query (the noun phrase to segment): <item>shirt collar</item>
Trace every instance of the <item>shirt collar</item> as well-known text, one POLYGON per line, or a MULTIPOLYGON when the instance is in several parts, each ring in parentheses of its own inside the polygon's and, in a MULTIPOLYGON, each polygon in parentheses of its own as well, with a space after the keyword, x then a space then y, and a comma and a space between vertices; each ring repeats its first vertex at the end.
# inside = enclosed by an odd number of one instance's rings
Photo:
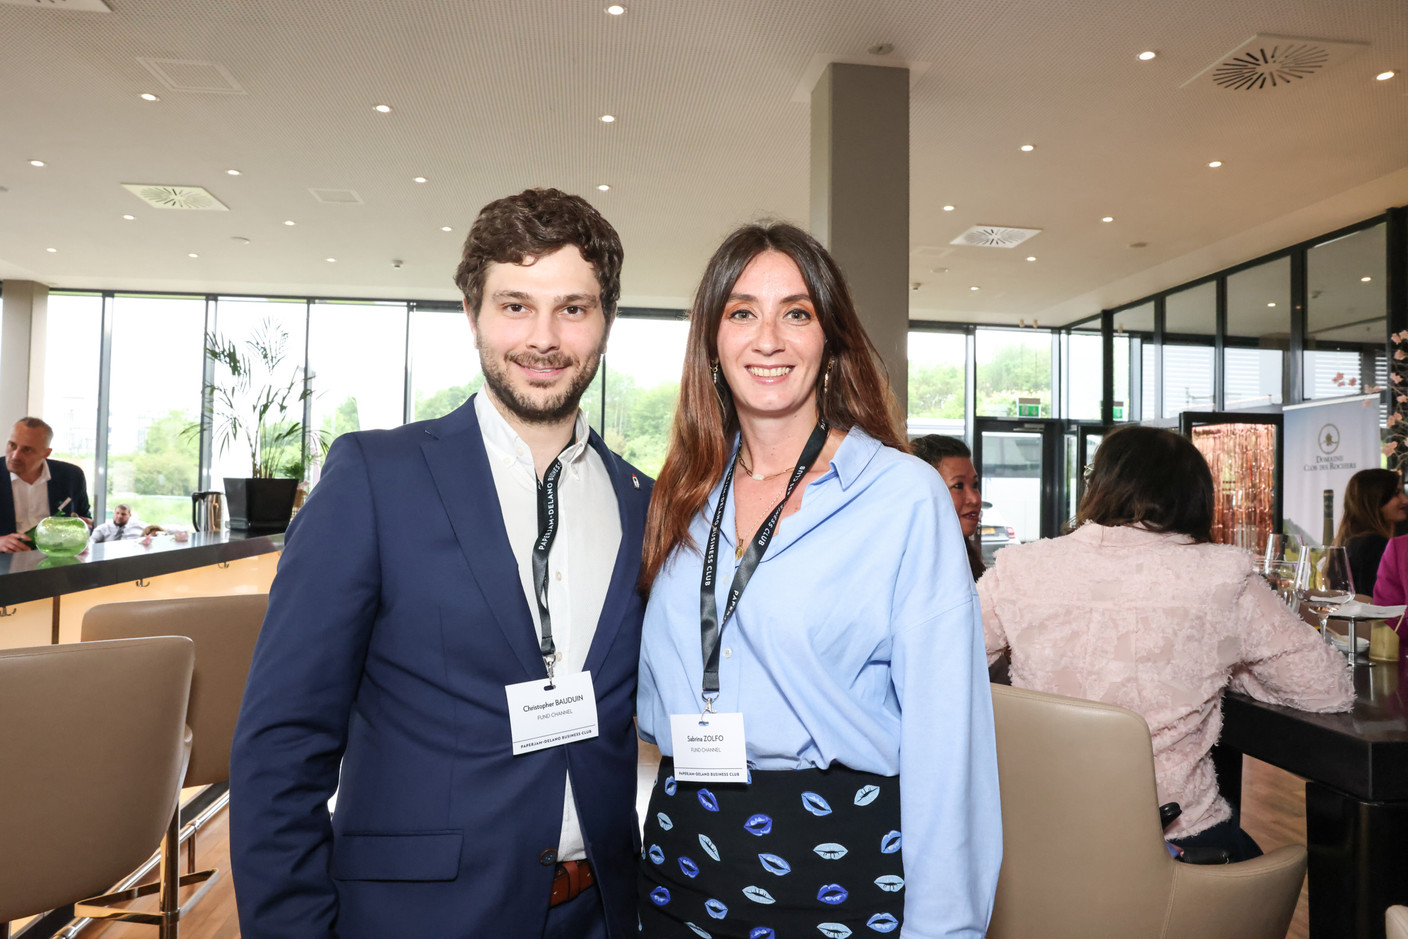
POLYGON ((1087 521, 1068 536, 1099 546, 1122 547, 1132 547, 1154 543, 1181 544, 1195 544, 1194 539, 1184 534, 1172 532, 1154 532, 1140 524, 1113 526, 1104 526, 1097 523, 1087 521))
MULTIPOLYGON (((531 450, 500 412, 487 395, 481 393, 475 396, 475 408, 486 447, 532 467, 533 461, 531 450)), ((574 428, 574 442, 560 455, 563 465, 568 466, 583 458, 589 443, 590 430, 583 412, 579 409, 577 413, 574 428)))
MULTIPOLYGON (((46 483, 52 479, 49 469, 48 460, 43 460, 41 473, 33 483, 27 483, 25 485, 36 486, 42 483, 46 483)), ((19 481, 23 482, 17 474, 10 472, 10 478, 11 482, 19 481)))
POLYGON ((832 458, 831 465, 843 490, 848 489, 860 476, 874 457, 881 450, 882 444, 858 426, 854 426, 849 431, 832 458))

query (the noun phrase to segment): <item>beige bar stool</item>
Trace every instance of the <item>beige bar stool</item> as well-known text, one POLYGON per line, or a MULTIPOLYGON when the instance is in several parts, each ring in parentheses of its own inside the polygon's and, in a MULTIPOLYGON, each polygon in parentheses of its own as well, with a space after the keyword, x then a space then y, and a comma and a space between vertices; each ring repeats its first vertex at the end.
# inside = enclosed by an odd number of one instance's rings
POLYGON ((1085 939, 1092 936, 1136 936, 1156 939, 1205 939, 1216 935, 1246 939, 1285 939, 1305 874, 1307 853, 1304 846, 1287 846, 1246 862, 1205 867, 1176 861, 1167 854, 1160 825, 1149 729, 1141 715, 1115 706, 993 684, 1005 851, 988 939, 1085 939))
POLYGON ((1390 906, 1386 912, 1386 939, 1408 939, 1408 906, 1390 906))
MULTIPOLYGON (((267 607, 267 594, 255 594, 112 603, 93 607, 83 616, 82 635, 83 642, 155 635, 180 635, 194 641, 195 663, 187 721, 195 737, 184 784, 187 788, 228 782, 231 743, 257 636, 267 607)), ((214 869, 195 871, 195 833, 190 834, 188 873, 179 874, 181 820, 179 808, 171 814, 162 846, 160 882, 142 885, 101 898, 77 911, 78 915, 159 925, 161 939, 177 939, 179 919, 207 893, 219 872, 214 869), (128 900, 160 892, 160 913, 134 913, 126 910, 105 908, 103 904, 128 900), (179 903, 179 888, 199 884, 200 888, 183 904, 179 903)))
POLYGON ((6 763, 0 778, 0 935, 8 934, 9 921, 59 908, 106 890, 150 858, 177 804, 189 751, 190 733, 185 723, 194 659, 194 644, 186 638, 164 637, 17 649, 0 652, 0 751, 6 763))

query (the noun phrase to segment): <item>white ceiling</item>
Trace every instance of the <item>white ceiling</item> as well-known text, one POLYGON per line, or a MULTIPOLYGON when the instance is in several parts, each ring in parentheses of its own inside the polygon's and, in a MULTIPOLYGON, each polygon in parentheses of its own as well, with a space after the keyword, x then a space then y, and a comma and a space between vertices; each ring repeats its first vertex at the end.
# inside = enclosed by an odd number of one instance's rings
POLYGON ((797 98, 819 57, 861 62, 878 42, 895 46, 878 64, 916 63, 911 109, 911 297, 914 317, 955 321, 1062 324, 1408 202, 1408 4, 1401 0, 1131 0, 1061 3, 1050 0, 627 0, 625 16, 606 15, 602 0, 109 0, 112 13, 82 12, 39 0, 3 0, 0 20, 0 276, 63 287, 455 300, 451 277, 465 229, 484 202, 527 186, 552 185, 589 196, 618 227, 626 247, 623 303, 683 308, 710 252, 733 225, 765 215, 807 221, 809 106, 797 98), (1230 91, 1194 77, 1256 33, 1364 42, 1315 76, 1274 90, 1230 91), (219 65, 239 94, 168 89, 140 59, 194 60, 219 65), (121 187, 125 182, 205 186, 229 212, 156 210, 121 187), (972 224, 1042 228, 1017 250, 949 246, 972 224), (361 204, 321 204, 309 189, 354 190, 361 204))

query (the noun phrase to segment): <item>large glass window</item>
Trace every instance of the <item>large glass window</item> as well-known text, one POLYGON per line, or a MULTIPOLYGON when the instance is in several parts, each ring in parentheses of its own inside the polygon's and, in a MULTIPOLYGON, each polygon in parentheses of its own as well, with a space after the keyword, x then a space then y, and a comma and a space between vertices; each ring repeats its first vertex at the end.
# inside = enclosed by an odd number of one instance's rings
POLYGON ((256 427, 256 401, 285 400, 288 409, 285 421, 277 421, 274 408, 267 413, 261 461, 270 463, 275 475, 306 478, 302 440, 281 432, 303 421, 302 380, 306 341, 307 302, 303 301, 219 298, 212 339, 218 344, 234 348, 250 367, 250 385, 242 394, 229 387, 228 372, 217 366, 214 379, 223 387, 216 395, 232 394, 231 398, 216 405, 212 446, 212 488, 222 489, 224 477, 242 478, 254 474, 254 441, 250 432, 256 427), (244 424, 242 432, 230 435, 230 423, 220 417, 232 411, 244 424), (265 354, 278 360, 270 372, 263 363, 265 354))
POLYGON ((976 332, 976 387, 978 416, 1018 417, 1018 398, 1035 398, 1040 400, 1040 417, 1053 417, 1052 404, 1051 334, 1046 331, 1037 331, 978 328, 976 332))
POLYGON ((1216 285, 1210 282, 1169 294, 1165 300, 1165 345, 1163 349, 1163 418, 1173 417, 1186 410, 1213 410, 1215 406, 1215 358, 1213 344, 1216 331, 1216 285), (1196 337, 1205 337, 1203 345, 1196 337))
POLYGON ((190 493, 198 489, 199 449, 198 434, 189 432, 199 421, 201 395, 206 301, 202 298, 117 295, 113 302, 111 387, 108 416, 107 506, 125 502, 139 520, 151 524, 190 526, 190 493))
MULTIPOLYGON (((1065 383, 1065 407, 1063 416, 1078 420, 1100 420, 1103 382, 1103 346, 1098 321, 1093 328, 1087 327, 1062 334, 1063 367, 1062 372, 1065 383)), ((1120 387, 1117 377, 1115 388, 1120 387)))
POLYGON ((1281 258, 1230 275, 1227 279, 1227 331, 1224 349, 1224 399, 1227 410, 1281 403, 1284 363, 1289 344, 1291 274, 1289 258, 1281 258))
POLYGON ((964 333, 923 330, 911 330, 907 336, 908 382, 907 425, 910 436, 938 433, 963 439, 966 435, 965 419, 967 340, 964 333))
POLYGON ((1113 317, 1117 342, 1116 351, 1116 402, 1123 400, 1125 407, 1123 420, 1143 420, 1158 417, 1155 396, 1155 380, 1156 360, 1154 354, 1155 309, 1153 302, 1147 302, 1135 307, 1116 312, 1113 317), (1120 338, 1125 342, 1123 380, 1121 374, 1120 338), (1131 364, 1131 354, 1137 359, 1137 363, 1131 364))
POLYGON ((607 351, 599 377, 605 373, 604 428, 600 431, 607 446, 650 476, 657 475, 665 457, 669 441, 669 435, 678 397, 689 325, 687 320, 618 317, 612 328, 607 351))
POLYGON ((87 479, 91 497, 95 497, 98 480, 95 465, 103 299, 100 295, 54 294, 48 297, 43 381, 42 418, 55 429, 52 458, 80 465, 87 479))
POLYGON ((405 421, 405 358, 407 319, 405 303, 345 303, 325 301, 312 304, 309 316, 309 362, 313 392, 311 429, 323 435, 327 444, 349 431, 397 427, 405 421))
POLYGON ((410 316, 410 362, 411 420, 425 420, 443 416, 459 406, 482 386, 482 373, 471 327, 463 310, 415 309, 410 316))
POLYGON ((1307 251, 1307 332, 1304 371, 1304 394, 1307 399, 1354 394, 1362 388, 1366 363, 1372 363, 1364 355, 1382 347, 1386 339, 1386 227, 1383 223, 1316 245, 1307 251))

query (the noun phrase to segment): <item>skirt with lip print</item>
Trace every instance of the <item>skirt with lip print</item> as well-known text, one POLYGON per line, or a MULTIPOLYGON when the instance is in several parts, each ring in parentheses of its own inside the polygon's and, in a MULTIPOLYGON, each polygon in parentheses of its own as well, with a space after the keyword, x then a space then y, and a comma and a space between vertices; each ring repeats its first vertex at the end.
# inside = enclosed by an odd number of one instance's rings
POLYGON ((673 778, 673 761, 666 757, 657 775, 646 818, 638 891, 640 934, 647 939, 844 939, 900 932, 904 894, 898 777, 878 776, 835 765, 825 770, 753 771, 750 784, 685 783, 673 778))

